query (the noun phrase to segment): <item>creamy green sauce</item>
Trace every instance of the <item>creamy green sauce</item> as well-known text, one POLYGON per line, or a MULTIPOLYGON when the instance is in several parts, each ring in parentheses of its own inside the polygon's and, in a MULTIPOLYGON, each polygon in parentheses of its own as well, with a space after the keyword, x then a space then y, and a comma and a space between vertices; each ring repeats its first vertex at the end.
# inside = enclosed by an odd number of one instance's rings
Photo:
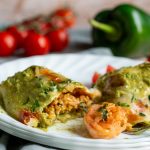
POLYGON ((58 95, 66 86, 72 82, 71 80, 60 76, 61 79, 62 77, 62 82, 57 83, 57 82, 50 80, 45 76, 40 76, 36 75, 35 70, 38 68, 32 67, 31 67, 23 72, 16 73, 15 76, 9 78, 5 81, 2 84, 2 91, 4 86, 7 91, 8 89, 6 96, 4 93, 4 98, 9 99, 9 103, 16 103, 16 108, 20 107, 29 109, 33 112, 37 110, 37 109, 42 110, 43 106, 48 105, 46 104, 50 103, 50 98, 52 101, 55 97, 55 95, 58 95))
POLYGON ((125 67, 115 71, 111 73, 105 74, 104 76, 100 77, 97 83, 97 87, 102 93, 102 99, 105 100, 109 100, 117 103, 119 102, 126 103, 129 105, 134 102, 135 102, 140 99, 147 98, 150 94, 150 64, 148 63, 143 63, 145 64, 138 65, 134 67, 125 67))

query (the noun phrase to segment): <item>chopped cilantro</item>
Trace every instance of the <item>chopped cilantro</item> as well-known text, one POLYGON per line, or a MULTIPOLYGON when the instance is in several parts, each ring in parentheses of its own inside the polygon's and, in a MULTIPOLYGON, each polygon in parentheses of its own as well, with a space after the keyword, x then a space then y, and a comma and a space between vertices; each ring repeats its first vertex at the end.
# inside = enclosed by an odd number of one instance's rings
POLYGON ((50 88, 43 88, 42 92, 39 94, 40 96, 45 97, 48 95, 49 89, 50 88))
POLYGON ((100 110, 97 111, 101 112, 103 122, 104 121, 106 121, 108 116, 108 112, 106 108, 107 106, 107 104, 102 107, 98 109, 100 110))
POLYGON ((57 89, 58 91, 62 91, 64 89, 67 83, 68 84, 72 82, 72 80, 70 79, 66 79, 68 80, 65 80, 61 82, 57 85, 57 89))
POLYGON ((35 101, 32 106, 31 108, 32 112, 34 112, 36 108, 40 106, 40 105, 38 101, 39 100, 35 100, 35 101))
POLYGON ((62 91, 64 88, 64 86, 57 86, 57 90, 60 91, 62 91))
POLYGON ((139 115, 142 116, 147 116, 145 114, 140 112, 139 115))
POLYGON ((57 91, 58 89, 57 85, 49 87, 49 91, 57 91))
POLYGON ((72 80, 70 79, 68 79, 61 82, 63 84, 67 84, 72 82, 72 80))
POLYGON ((50 91, 57 91, 58 89, 58 88, 57 84, 53 81, 50 82, 50 87, 47 89, 50 91))
POLYGON ((57 84, 53 81, 50 81, 50 86, 55 86, 57 84))
POLYGON ((125 76, 126 78, 133 79, 137 78, 137 75, 129 73, 126 73, 125 76))
POLYGON ((85 103, 84 102, 80 102, 79 106, 81 110, 84 110, 82 111, 87 112, 87 108, 85 103))
POLYGON ((44 91, 44 94, 48 95, 46 94, 48 94, 48 90, 46 88, 44 91))
POLYGON ((130 74, 128 73, 126 73, 125 76, 126 78, 130 78, 130 74))
POLYGON ((126 103, 120 102, 118 102, 117 105, 120 106, 125 107, 129 107, 130 105, 126 103))
POLYGON ((135 99, 135 95, 133 93, 131 100, 131 104, 135 99))
POLYGON ((53 81, 50 81, 49 87, 45 88, 43 92, 45 92, 43 93, 47 95, 49 91, 54 92, 58 91, 62 91, 63 90, 65 86, 64 83, 68 83, 72 81, 69 79, 66 81, 64 81, 58 84, 53 81))

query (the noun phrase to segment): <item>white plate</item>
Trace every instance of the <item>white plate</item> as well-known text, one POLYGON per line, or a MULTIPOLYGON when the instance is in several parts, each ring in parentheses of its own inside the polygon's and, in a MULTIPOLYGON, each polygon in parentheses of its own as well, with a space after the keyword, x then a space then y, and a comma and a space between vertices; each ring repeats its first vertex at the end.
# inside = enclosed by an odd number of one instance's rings
MULTIPOLYGON (((0 129, 1 129, 11 134, 19 137, 25 139, 46 145, 51 146, 67 149, 81 149, 92 150, 96 149, 109 150, 113 150, 122 149, 120 150, 129 149, 127 150, 134 149, 139 150, 146 149, 150 149, 150 132, 146 132, 138 136, 134 136, 123 134, 112 140, 94 139, 89 138, 83 124, 82 119, 78 119, 71 121, 66 122, 68 123, 63 124, 59 123, 54 126, 49 128, 47 132, 37 129, 29 127, 15 120, 6 114, 0 112, 0 129)), ((39 56, 22 59, 10 62, 0 65, 0 82, 4 80, 9 76, 14 74, 14 73, 22 70, 26 68, 31 65, 38 65, 45 66, 52 69, 57 72, 59 72, 73 79, 81 82, 86 85, 90 85, 91 81, 91 77, 95 71, 99 72, 104 73, 107 65, 110 64, 117 68, 124 66, 135 65, 141 63, 141 61, 137 61, 124 58, 120 58, 108 56, 100 56, 84 54, 63 54, 59 55, 55 55, 39 56)))

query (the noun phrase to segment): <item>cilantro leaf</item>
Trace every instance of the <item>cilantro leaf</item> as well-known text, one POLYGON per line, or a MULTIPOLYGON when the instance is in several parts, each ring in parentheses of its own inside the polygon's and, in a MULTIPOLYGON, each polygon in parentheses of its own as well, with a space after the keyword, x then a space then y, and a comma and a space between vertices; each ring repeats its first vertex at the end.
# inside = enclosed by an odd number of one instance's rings
POLYGON ((98 111, 101 112, 103 122, 104 121, 106 121, 108 116, 108 112, 106 108, 108 106, 106 105, 102 106, 104 107, 100 107, 98 111))
POLYGON ((36 108, 40 106, 38 99, 37 101, 36 99, 31 108, 32 112, 34 112, 36 108))

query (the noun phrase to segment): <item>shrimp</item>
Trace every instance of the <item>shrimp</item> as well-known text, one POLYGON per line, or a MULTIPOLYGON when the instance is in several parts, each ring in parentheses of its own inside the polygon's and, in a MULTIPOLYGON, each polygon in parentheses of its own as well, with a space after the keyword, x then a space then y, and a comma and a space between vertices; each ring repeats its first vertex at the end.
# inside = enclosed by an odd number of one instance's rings
POLYGON ((125 130, 128 124, 128 122, 127 124, 128 119, 126 115, 126 110, 122 107, 114 105, 116 104, 110 103, 104 102, 104 103, 100 105, 101 104, 95 104, 90 107, 88 111, 85 115, 84 118, 84 122, 86 127, 89 132, 89 133, 92 137, 93 138, 97 138, 110 139, 115 137, 125 130))

